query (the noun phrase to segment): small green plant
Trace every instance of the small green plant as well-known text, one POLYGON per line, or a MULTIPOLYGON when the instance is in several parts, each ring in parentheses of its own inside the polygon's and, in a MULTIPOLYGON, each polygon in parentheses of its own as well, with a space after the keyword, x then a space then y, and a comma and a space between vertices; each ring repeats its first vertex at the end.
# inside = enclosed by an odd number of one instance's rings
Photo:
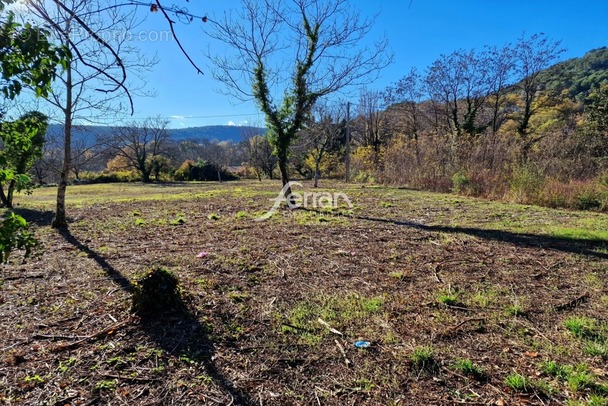
POLYGON ((404 272, 400 271, 394 271, 389 274, 390 277, 398 280, 402 280, 406 278, 406 274, 404 272))
POLYGON ((95 386, 96 389, 100 391, 103 390, 109 391, 113 391, 115 390, 117 385, 117 381, 115 380, 103 380, 98 382, 95 386))
POLYGON ((388 202, 382 202, 381 201, 380 206, 384 208, 389 208, 395 206, 392 203, 388 202))
POLYGON ((208 215, 208 219, 212 221, 215 221, 220 219, 220 216, 218 214, 212 213, 208 215))
POLYGON ((240 211, 236 213, 236 217, 237 219, 241 219, 247 217, 248 213, 245 211, 240 211))
POLYGON ((367 392, 371 391, 374 387, 374 383, 370 380, 366 378, 361 378, 353 382, 353 387, 352 389, 356 391, 367 392))
POLYGON ((579 392, 583 390, 594 386, 594 377, 585 369, 575 369, 568 374, 567 381, 567 385, 569 389, 573 392, 579 392))
POLYGON ((135 224, 136 226, 140 226, 145 224, 145 220, 143 218, 139 217, 137 219, 136 217, 135 224))
POLYGON ((228 293, 228 298, 232 301, 236 303, 240 303, 244 302, 249 299, 251 295, 249 293, 243 292, 239 292, 236 291, 228 293))
POLYGON ((67 372, 71 366, 72 366, 76 363, 76 359, 74 358, 70 358, 66 361, 60 361, 59 364, 58 369, 57 367, 58 372, 63 373, 67 372))
POLYGON ((171 225, 181 225, 186 223, 186 219, 181 215, 180 215, 175 218, 175 219, 170 222, 171 225))
POLYGON ((562 379, 566 379, 568 375, 568 369, 558 364, 554 361, 548 361, 540 365, 542 371, 546 374, 550 376, 557 377, 562 379))
POLYGON ((366 299, 362 300, 361 305, 364 310, 369 313, 376 313, 382 308, 384 300, 383 299, 378 297, 379 298, 374 298, 366 299))
POLYGON ((457 291, 448 286, 448 290, 441 290, 438 296, 438 301, 442 304, 446 305, 447 306, 453 306, 459 304, 460 293, 457 291))
POLYGON ((485 377, 485 374, 482 368, 475 364, 469 359, 460 359, 455 362, 454 368, 459 371, 463 374, 471 376, 477 379, 481 379, 485 377))
POLYGON ((522 392, 533 392, 534 386, 532 382, 526 377, 520 374, 516 373, 512 373, 505 378, 505 385, 511 389, 515 391, 522 392))
POLYGON ((422 369, 425 368, 432 368, 435 364, 434 353, 432 347, 428 346, 420 346, 415 348, 411 355, 409 357, 414 367, 422 369))
POLYGON ((575 316, 568 319, 564 322, 564 326, 577 338, 594 338, 597 334, 597 328, 596 324, 594 320, 587 317, 581 317, 575 316))
POLYGON ((586 406, 608 406, 608 397, 607 397, 600 395, 591 394, 588 399, 586 406))
POLYGON ((514 303, 510 305, 508 305, 505 309, 505 313, 509 316, 516 317, 525 315, 525 311, 520 303, 514 303))
POLYGON ((608 345, 604 342, 594 341, 590 341, 586 343, 585 349, 585 353, 591 356, 604 358, 603 359, 608 361, 608 345))
POLYGON ((36 374, 37 375, 31 375, 33 376, 28 375, 24 377, 24 382, 29 383, 35 384, 35 385, 39 384, 43 384, 45 382, 44 378, 36 374))

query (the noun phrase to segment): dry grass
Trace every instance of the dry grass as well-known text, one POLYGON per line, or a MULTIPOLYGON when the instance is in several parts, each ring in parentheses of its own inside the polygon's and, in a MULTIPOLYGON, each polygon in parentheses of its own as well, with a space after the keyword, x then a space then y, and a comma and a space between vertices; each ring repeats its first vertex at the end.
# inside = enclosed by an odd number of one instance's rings
POLYGON ((78 198, 69 209, 73 220, 68 234, 49 229, 52 193, 44 191, 19 200, 23 213, 38 223, 37 231, 46 248, 43 256, 23 264, 14 263, 2 268, 0 294, 1 353, 0 398, 6 404, 193 404, 311 404, 356 405, 475 404, 557 404, 607 396, 606 360, 598 350, 608 335, 606 240, 553 233, 559 229, 587 230, 606 229, 606 217, 599 214, 557 211, 394 189, 332 184, 333 190, 346 192, 355 205, 351 213, 343 208, 327 212, 281 210, 264 223, 253 219, 272 205, 267 199, 279 193, 279 183, 242 182, 229 184, 165 185, 167 193, 159 192, 160 186, 79 186, 67 191, 78 198), (160 265, 179 277, 187 310, 142 321, 131 313, 131 293, 136 276, 160 265), (584 381, 574 383, 548 374, 543 366, 548 362, 563 365, 586 364, 584 381), (593 335, 576 336, 565 326, 575 317, 593 320, 593 335), (370 348, 358 349, 352 344, 359 339, 371 342, 370 348), (469 373, 461 365, 474 365, 484 376, 469 373), (524 376, 525 388, 518 391, 514 376, 524 376), (439 299, 447 293, 457 295, 456 302, 439 299))

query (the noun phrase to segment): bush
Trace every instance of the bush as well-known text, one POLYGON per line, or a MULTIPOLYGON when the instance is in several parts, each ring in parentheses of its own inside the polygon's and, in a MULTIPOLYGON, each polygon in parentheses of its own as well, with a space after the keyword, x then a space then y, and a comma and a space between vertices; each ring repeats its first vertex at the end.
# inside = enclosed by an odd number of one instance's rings
POLYGON ((163 268, 157 268, 147 272, 138 279, 135 283, 135 289, 132 299, 132 310, 142 317, 148 317, 159 316, 171 312, 179 312, 184 310, 184 305, 179 280, 173 273, 163 268))
POLYGON ((16 249, 21 249, 25 250, 24 258, 27 258, 31 253, 31 251, 38 243, 32 232, 28 231, 29 226, 26 220, 21 216, 17 215, 12 212, 8 212, 4 217, 0 225, 0 254, 3 263, 7 263, 11 252, 16 249))
POLYGON ((85 172, 81 173, 80 178, 80 182, 86 184, 111 183, 115 183, 132 182, 140 180, 140 178, 135 172, 131 171, 104 171, 102 172, 85 172))
POLYGON ((538 203, 540 193, 545 183, 545 177, 537 170, 530 166, 519 166, 514 168, 512 174, 510 182, 510 190, 512 198, 519 203, 538 203))
POLYGON ((581 210, 608 210, 608 190, 600 184, 592 181, 573 181, 565 183, 555 179, 548 179, 543 186, 536 203, 553 208, 565 208, 581 210))
POLYGON ((469 178, 465 172, 461 171, 457 171, 452 177, 452 190, 454 193, 461 194, 466 193, 471 183, 469 178))
MULTIPOLYGON (((195 162, 191 160, 186 160, 176 171, 174 176, 177 181, 218 181, 218 173, 216 167, 210 163, 202 160, 195 162)), ((221 175, 222 180, 225 181, 237 180, 239 178, 232 173, 222 170, 221 175)))

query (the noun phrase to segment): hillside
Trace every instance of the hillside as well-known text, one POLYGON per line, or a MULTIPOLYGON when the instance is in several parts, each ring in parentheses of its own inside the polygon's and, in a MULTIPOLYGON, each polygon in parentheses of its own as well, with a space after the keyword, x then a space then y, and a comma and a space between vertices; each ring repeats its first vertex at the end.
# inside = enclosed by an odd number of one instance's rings
MULTIPOLYGON (((266 129, 257 127, 241 126, 216 125, 212 126, 193 127, 177 129, 168 129, 170 136, 174 141, 191 140, 225 141, 240 142, 244 136, 251 134, 262 134, 266 132, 266 129)), ((93 144, 97 136, 107 134, 112 131, 112 127, 102 126, 76 126, 74 129, 73 139, 77 140, 84 140, 89 144, 93 144)), ((63 125, 57 124, 50 124, 47 134, 51 136, 56 137, 62 133, 63 129, 63 125)))
POLYGON ((579 101, 583 101, 589 93, 590 89, 604 82, 608 82, 608 46, 590 51, 582 57, 578 58, 573 58, 554 65, 541 73, 540 77, 545 84, 547 89, 555 90, 559 92, 566 90, 571 97, 579 101))

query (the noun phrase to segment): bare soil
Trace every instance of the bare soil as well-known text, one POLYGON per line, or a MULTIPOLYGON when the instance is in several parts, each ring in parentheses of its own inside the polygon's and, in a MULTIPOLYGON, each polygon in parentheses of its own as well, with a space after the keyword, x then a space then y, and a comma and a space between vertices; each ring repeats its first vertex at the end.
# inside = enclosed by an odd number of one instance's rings
POLYGON ((608 397, 607 356, 588 351, 589 344, 605 345, 608 332, 607 242, 600 239, 563 238, 541 233, 543 225, 586 214, 486 204, 464 198, 456 199, 410 191, 336 184, 330 191, 345 191, 355 208, 281 210, 268 220, 259 222, 254 219, 272 205, 268 199, 277 195, 279 183, 248 183, 189 187, 186 194, 146 200, 135 194, 131 201, 85 202, 69 208, 72 221, 68 232, 50 229, 51 214, 41 202, 23 198, 21 212, 32 221, 44 248, 41 255, 21 263, 17 255, 0 270, 0 403, 36 405, 344 405, 561 404, 608 397), (154 267, 164 267, 180 278, 186 311, 166 313, 143 319, 132 313, 131 298, 137 276, 154 267), (561 365, 583 365, 592 383, 577 386, 562 378, 548 374, 544 365, 551 361, 561 365), (531 229, 517 232, 504 227, 488 229, 488 221, 497 216, 519 216, 531 229), (596 323, 587 333, 576 336, 565 325, 576 316, 596 323), (517 373, 528 380, 526 388, 515 389, 504 380, 517 373), (477 375, 455 365, 461 360, 469 360, 484 373, 477 375), (357 339, 370 342, 369 348, 355 348, 357 339))

